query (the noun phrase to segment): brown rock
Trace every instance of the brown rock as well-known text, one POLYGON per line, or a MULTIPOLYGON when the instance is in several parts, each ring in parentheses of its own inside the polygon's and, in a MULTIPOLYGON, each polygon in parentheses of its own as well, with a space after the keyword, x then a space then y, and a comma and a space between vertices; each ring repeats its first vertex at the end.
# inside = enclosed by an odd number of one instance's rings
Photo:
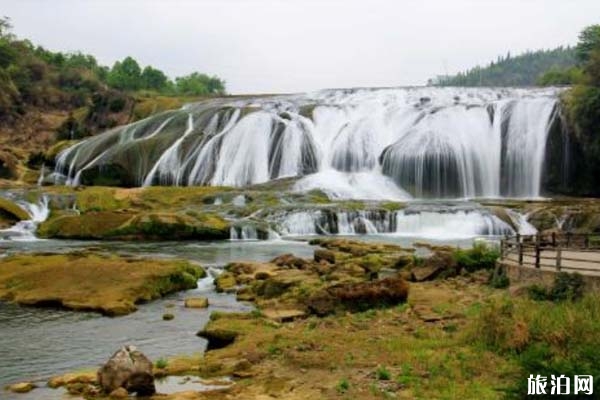
POLYGON ((186 298, 184 302, 186 308, 207 308, 209 304, 208 299, 204 297, 195 297, 191 298, 186 298))
POLYGON ((223 348, 228 346, 234 342, 238 335, 238 332, 228 330, 220 329, 204 329, 197 333, 197 336, 205 338, 208 342, 206 350, 207 351, 223 348))
POLYGON ((324 249, 318 249, 314 251, 314 258, 315 262, 325 261, 331 264, 335 264, 336 260, 335 253, 332 251, 324 249))
POLYGON ((109 397, 112 399, 123 399, 128 398, 129 395, 126 389, 125 389, 121 387, 116 389, 109 394, 109 397))
POLYGON ((156 393, 152 368, 153 368, 152 362, 142 353, 138 351, 132 346, 125 346, 114 354, 105 365, 100 368, 98 372, 98 382, 105 393, 111 393, 119 388, 124 388, 128 392, 135 392, 141 396, 147 396, 156 393))
POLYGON ((405 302, 407 300, 409 287, 406 281, 400 277, 392 277, 383 279, 366 282, 350 283, 345 283, 331 286, 311 296, 307 301, 307 305, 310 311, 320 316, 326 315, 334 312, 340 308, 352 311, 360 311, 374 307, 385 306, 390 306, 405 302))
POLYGON ((36 388, 36 387, 37 386, 30 382, 21 382, 13 384, 12 384, 7 387, 8 390, 15 393, 27 393, 36 388))
POLYGON ((305 269, 310 262, 302 258, 294 256, 293 254, 284 254, 277 257, 270 262, 280 267, 289 267, 299 269, 305 269))
POLYGON ((304 310, 296 309, 266 309, 262 310, 262 314, 267 318, 281 323, 284 322, 289 322, 293 321, 297 319, 306 317, 306 313, 304 310))

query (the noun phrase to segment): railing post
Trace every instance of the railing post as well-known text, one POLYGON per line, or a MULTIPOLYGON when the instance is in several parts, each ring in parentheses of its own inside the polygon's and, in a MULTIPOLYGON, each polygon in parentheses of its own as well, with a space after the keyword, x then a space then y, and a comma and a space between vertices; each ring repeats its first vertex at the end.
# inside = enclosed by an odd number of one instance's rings
POLYGON ((501 239, 500 248, 500 258, 501 260, 504 259, 505 249, 505 239, 501 239))
POLYGON ((567 239, 566 244, 566 248, 569 248, 570 247, 571 239, 571 233, 570 231, 566 233, 567 239))
POLYGON ((535 268, 539 269, 540 267, 540 247, 539 243, 536 243, 535 248, 535 268))
POLYGON ((556 255, 556 269, 559 273, 561 271, 562 251, 561 247, 560 246, 557 248, 556 255))
POLYGON ((518 261, 520 266, 524 265, 523 264, 523 246, 521 242, 519 241, 517 245, 518 247, 518 261))
POLYGON ((556 247, 556 232, 552 232, 552 246, 555 247, 556 247))
POLYGON ((585 249, 588 249, 589 247, 589 234, 585 234, 584 239, 584 245, 585 249))

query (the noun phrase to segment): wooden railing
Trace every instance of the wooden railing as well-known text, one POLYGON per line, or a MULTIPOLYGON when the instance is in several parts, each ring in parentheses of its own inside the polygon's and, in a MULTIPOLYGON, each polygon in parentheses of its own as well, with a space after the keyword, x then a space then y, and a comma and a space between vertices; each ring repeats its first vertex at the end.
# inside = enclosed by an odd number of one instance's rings
POLYGON ((568 232, 563 234, 554 233, 526 236, 518 235, 504 238, 501 242, 501 259, 515 263, 520 266, 549 269, 558 271, 567 270, 567 272, 596 273, 600 274, 600 234, 577 234, 568 232))

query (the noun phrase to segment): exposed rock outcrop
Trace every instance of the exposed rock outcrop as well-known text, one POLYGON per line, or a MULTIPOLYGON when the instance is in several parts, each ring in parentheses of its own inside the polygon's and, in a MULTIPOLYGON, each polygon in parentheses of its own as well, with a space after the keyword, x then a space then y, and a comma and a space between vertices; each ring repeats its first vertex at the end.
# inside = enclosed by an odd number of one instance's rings
POLYGON ((133 346, 125 346, 116 352, 98 372, 98 382, 105 393, 109 394, 120 388, 126 389, 128 393, 136 393, 140 396, 144 396, 153 395, 156 391, 154 383, 153 368, 152 362, 142 353, 133 346))

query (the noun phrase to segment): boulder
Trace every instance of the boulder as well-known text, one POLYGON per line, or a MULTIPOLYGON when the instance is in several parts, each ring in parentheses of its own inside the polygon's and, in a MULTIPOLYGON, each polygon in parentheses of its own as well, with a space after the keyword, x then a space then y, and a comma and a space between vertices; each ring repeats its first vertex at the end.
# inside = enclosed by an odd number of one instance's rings
POLYGON ((162 319, 166 321, 173 320, 175 318, 173 314, 169 313, 165 313, 164 315, 163 313, 162 319))
POLYGON ((272 259, 271 263, 276 265, 280 267, 287 267, 292 268, 303 269, 307 267, 310 263, 309 261, 299 257, 297 257, 292 254, 284 254, 272 259))
POLYGON ((186 308, 207 308, 209 304, 208 299, 204 297, 194 297, 192 298, 187 298, 184 300, 184 304, 186 308))
POLYGON ((98 382, 105 393, 109 394, 120 388, 124 389, 129 393, 136 393, 141 396, 147 396, 152 395, 156 392, 152 368, 153 364, 147 357, 133 346, 125 346, 116 352, 98 372, 98 382))
POLYGON ((124 399, 128 398, 128 391, 125 389, 121 387, 116 389, 109 394, 109 397, 112 399, 124 399))
POLYGON ((230 292, 234 291, 237 284, 235 276, 230 272, 225 271, 214 280, 217 292, 230 292))
POLYGON ((226 347, 232 344, 238 336, 238 332, 228 330, 220 329, 215 329, 205 328, 205 329, 197 333, 197 336, 204 338, 208 341, 206 351, 218 349, 226 347))
POLYGON ((20 382, 18 383, 12 384, 7 387, 8 390, 15 393, 27 393, 34 389, 36 387, 33 383, 29 382, 20 382))
POLYGON ((333 264, 335 264, 336 260, 335 253, 332 251, 324 249, 318 249, 314 251, 314 260, 315 262, 319 262, 324 261, 333 264))
POLYGON ((307 300, 306 304, 310 312, 319 316, 324 316, 335 312, 339 310, 358 311, 363 311, 370 308, 393 306, 407 301, 409 287, 405 280, 400 277, 391 277, 374 281, 353 283, 345 283, 331 286, 314 294, 307 300))

